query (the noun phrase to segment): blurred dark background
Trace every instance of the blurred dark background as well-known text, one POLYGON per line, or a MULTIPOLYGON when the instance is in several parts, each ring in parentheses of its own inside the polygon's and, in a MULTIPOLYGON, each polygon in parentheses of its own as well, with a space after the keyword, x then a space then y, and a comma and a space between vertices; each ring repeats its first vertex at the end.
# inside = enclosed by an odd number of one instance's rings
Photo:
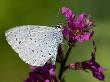
MULTIPOLYGON (((64 21, 64 16, 63 18, 58 14, 59 8, 63 6, 67 6, 71 8, 76 14, 78 14, 82 12, 86 12, 90 14, 94 20, 95 21, 95 25, 94 29, 95 33, 94 38, 96 42, 97 46, 97 53, 96 57, 98 62, 107 69, 105 72, 106 77, 105 81, 108 82, 110 82, 110 0, 0 0, 0 82, 23 82, 24 79, 28 76, 29 68, 27 64, 25 64, 11 48, 8 44, 6 40, 4 35, 5 31, 9 29, 10 28, 21 25, 43 25, 54 26, 58 24, 59 23, 64 21)), ((91 42, 87 41, 82 44, 78 43, 76 47, 73 49, 69 60, 68 63, 76 61, 79 61, 88 59, 92 50, 92 46, 91 42)), ((91 72, 87 73, 83 71, 70 71, 70 70, 66 72, 65 75, 66 82, 101 82, 97 80, 98 79, 93 78, 91 72)), ((59 67, 58 63, 57 66, 58 67, 59 67)))

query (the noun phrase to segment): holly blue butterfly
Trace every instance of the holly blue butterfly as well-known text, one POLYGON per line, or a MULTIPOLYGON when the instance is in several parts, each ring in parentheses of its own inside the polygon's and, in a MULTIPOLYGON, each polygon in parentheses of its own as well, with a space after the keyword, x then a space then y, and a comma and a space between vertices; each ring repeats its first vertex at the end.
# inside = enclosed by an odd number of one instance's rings
POLYGON ((23 26, 18 26, 14 28, 12 28, 5 32, 6 39, 11 47, 15 50, 16 53, 18 53, 20 58, 25 62, 33 66, 41 66, 46 65, 44 64, 48 62, 54 64, 55 64, 57 52, 58 47, 61 42, 62 44, 63 37, 62 33, 61 28, 51 27, 45 26, 29 25, 25 25, 23 26))

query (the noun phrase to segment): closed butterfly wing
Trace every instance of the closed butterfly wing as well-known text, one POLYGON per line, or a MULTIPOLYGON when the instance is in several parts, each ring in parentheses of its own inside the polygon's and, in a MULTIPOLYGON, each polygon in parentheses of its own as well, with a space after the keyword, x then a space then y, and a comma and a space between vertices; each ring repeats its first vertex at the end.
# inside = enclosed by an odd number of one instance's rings
POLYGON ((57 52, 58 46, 62 41, 62 33, 60 28, 55 28, 44 26, 27 25, 25 26, 20 26, 10 29, 7 31, 6 31, 5 35, 8 42, 11 46, 16 52, 17 53, 18 53, 20 58, 25 62, 33 66, 42 66, 46 63, 51 60, 52 64, 56 64, 55 63, 57 52))

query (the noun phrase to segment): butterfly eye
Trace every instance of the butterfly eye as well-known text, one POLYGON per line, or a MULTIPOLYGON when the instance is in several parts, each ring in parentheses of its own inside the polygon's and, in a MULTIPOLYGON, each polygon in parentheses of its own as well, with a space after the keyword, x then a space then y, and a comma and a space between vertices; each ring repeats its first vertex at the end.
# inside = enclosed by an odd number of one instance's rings
POLYGON ((54 27, 58 28, 62 28, 62 26, 61 25, 57 25, 54 27))

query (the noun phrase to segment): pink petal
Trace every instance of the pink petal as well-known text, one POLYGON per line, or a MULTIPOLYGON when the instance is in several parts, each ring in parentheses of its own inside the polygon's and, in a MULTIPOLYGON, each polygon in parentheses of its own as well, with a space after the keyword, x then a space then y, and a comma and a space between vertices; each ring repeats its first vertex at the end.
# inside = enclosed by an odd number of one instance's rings
POLYGON ((90 34, 91 33, 84 33, 80 35, 78 37, 78 34, 75 38, 77 41, 82 42, 88 40, 89 40, 90 34))
POLYGON ((84 22, 88 15, 87 13, 82 13, 78 16, 77 20, 80 22, 84 22))
POLYGON ((73 19, 75 15, 74 14, 71 9, 70 9, 66 7, 62 7, 60 10, 61 13, 69 20, 73 19))
POLYGON ((48 79, 43 82, 50 82, 48 79))

